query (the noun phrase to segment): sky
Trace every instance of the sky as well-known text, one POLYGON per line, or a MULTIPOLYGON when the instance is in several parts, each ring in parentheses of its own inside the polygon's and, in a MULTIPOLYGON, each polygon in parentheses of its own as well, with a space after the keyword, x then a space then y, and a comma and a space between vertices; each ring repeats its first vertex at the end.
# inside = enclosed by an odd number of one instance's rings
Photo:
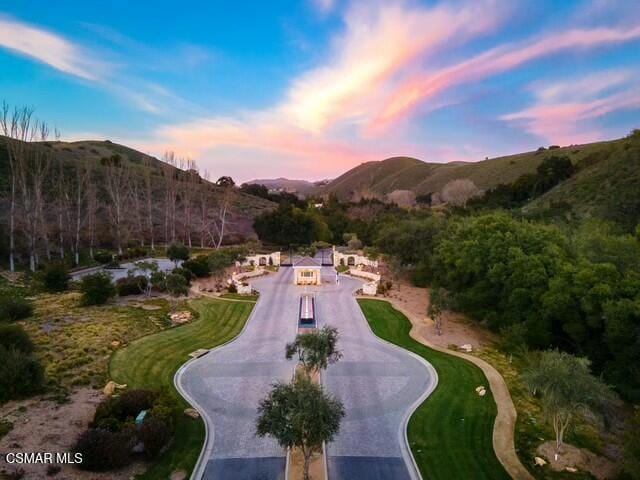
POLYGON ((160 157, 166 150, 196 161, 199 168, 214 177, 230 174, 238 183, 255 178, 289 177, 316 180, 334 177, 363 162, 403 155, 431 162, 471 161, 530 150, 553 144, 568 145, 621 137, 640 125, 640 1, 621 0, 545 0, 365 1, 333 0, 202 2, 65 1, 43 7, 41 0, 0 1, 0 98, 15 106, 30 105, 37 117, 58 128, 64 141, 109 139, 160 157))

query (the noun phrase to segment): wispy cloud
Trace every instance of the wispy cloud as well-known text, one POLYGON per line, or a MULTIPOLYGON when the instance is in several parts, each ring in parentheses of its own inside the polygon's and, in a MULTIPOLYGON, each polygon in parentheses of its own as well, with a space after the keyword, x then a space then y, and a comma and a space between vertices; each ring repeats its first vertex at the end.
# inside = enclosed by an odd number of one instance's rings
POLYGON ((62 72, 87 80, 95 81, 100 79, 110 68, 107 64, 97 61, 91 57, 89 52, 72 42, 52 32, 6 17, 0 17, 0 46, 48 65, 62 72))
POLYGON ((607 28, 575 29, 560 33, 546 35, 535 39, 494 48, 460 63, 443 69, 418 75, 404 83, 394 92, 380 113, 370 124, 370 128, 375 129, 383 128, 398 120, 411 114, 415 108, 451 87, 475 81, 513 69, 533 60, 569 49, 587 49, 605 45, 625 42, 640 38, 640 26, 629 28, 607 28))
POLYGON ((434 55, 491 30, 504 18, 502 14, 486 14, 487 11, 505 11, 486 7, 498 5, 497 0, 485 0, 454 7, 440 5, 430 8, 408 7, 400 3, 380 3, 373 8, 370 4, 357 4, 346 10, 344 18, 345 29, 333 38, 325 62, 293 79, 282 101, 266 109, 239 113, 231 117, 207 116, 190 121, 162 126, 142 144, 152 148, 164 145, 195 156, 229 147, 267 151, 303 159, 310 168, 320 165, 326 170, 343 168, 361 161, 376 159, 386 150, 391 152, 401 150, 405 144, 390 136, 385 139, 386 148, 382 149, 380 139, 362 139, 359 132, 360 126, 371 120, 384 99, 384 95, 416 60, 434 55))
POLYGON ((637 70, 616 70, 605 72, 599 72, 579 78, 568 79, 540 85, 531 85, 536 100, 532 106, 517 112, 501 116, 502 120, 513 122, 521 126, 527 131, 552 143, 564 144, 581 143, 600 140, 604 137, 595 120, 616 111, 640 108, 640 83, 637 70))

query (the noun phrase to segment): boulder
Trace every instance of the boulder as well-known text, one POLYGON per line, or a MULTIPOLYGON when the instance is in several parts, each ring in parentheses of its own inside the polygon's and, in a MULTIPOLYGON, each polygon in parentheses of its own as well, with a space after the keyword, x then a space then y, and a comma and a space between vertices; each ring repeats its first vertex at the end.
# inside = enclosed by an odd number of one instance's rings
POLYGON ((540 466, 541 467, 546 465, 547 463, 547 461, 541 457, 536 456, 534 459, 536 466, 540 466))
POLYGON ((477 394, 478 393, 482 390, 485 390, 485 387, 483 385, 481 385, 477 387, 476 388, 475 390, 477 394))
POLYGON ((473 351, 473 348, 471 344, 465 344, 460 346, 460 350, 461 350, 465 352, 469 353, 473 351))
POLYGON ((191 418, 196 419, 200 418, 200 415, 197 410, 196 410, 192 408, 186 408, 183 413, 184 413, 184 415, 191 418))
POLYGON ((478 393, 479 396, 482 397, 486 395, 486 391, 484 388, 482 391, 481 389, 478 393))
POLYGON ((183 470, 176 470, 171 473, 170 477, 170 480, 186 480, 187 476, 187 472, 183 470))
POLYGON ((118 384, 115 382, 111 380, 106 385, 103 390, 104 395, 108 397, 112 396, 115 392, 116 389, 124 389, 128 386, 125 384, 118 384))
POLYGON ((567 467, 566 466, 565 471, 572 473, 577 473, 578 471, 578 469, 574 467, 567 467))

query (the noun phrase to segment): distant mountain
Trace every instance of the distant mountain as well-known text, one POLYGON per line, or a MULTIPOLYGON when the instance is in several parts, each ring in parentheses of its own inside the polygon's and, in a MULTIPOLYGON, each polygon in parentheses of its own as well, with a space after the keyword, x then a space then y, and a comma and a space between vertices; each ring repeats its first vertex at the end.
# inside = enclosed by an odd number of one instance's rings
POLYGON ((263 185, 270 189, 281 189, 288 192, 298 194, 302 196, 305 196, 315 191, 320 186, 326 185, 331 180, 323 180, 314 182, 305 180, 288 179, 281 177, 274 179, 258 179, 249 181, 244 183, 251 184, 256 184, 263 185))

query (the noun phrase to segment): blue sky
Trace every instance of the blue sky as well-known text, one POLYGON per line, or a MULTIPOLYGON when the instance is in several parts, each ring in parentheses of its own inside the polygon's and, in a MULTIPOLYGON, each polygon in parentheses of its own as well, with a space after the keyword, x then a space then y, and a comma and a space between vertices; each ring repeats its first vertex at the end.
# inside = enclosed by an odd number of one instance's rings
POLYGON ((331 178, 364 161, 404 154, 432 162, 471 161, 533 149, 541 145, 581 143, 619 137, 640 126, 640 1, 540 1, 466 0, 437 2, 308 0, 297 2, 95 2, 65 1, 50 9, 35 1, 0 2, 0 97, 13 105, 32 104, 38 117, 58 127, 64 140, 110 139, 158 156, 168 149, 193 160, 213 177, 230 174, 239 181, 276 176, 314 179, 331 178))

